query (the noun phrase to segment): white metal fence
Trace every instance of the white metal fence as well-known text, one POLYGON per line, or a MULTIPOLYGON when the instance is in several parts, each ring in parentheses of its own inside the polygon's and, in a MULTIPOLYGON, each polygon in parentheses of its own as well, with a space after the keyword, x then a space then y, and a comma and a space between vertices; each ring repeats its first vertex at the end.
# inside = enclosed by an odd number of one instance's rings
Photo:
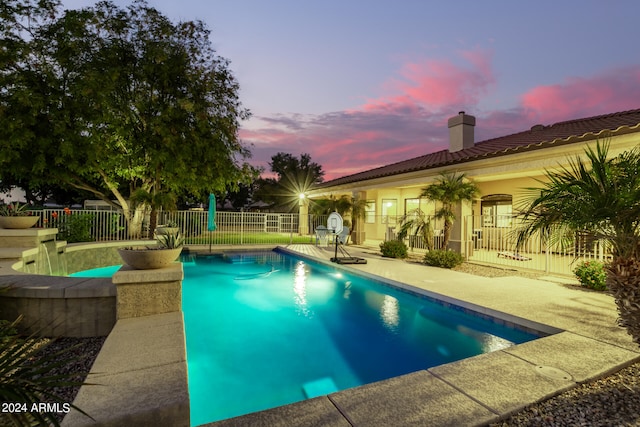
MULTIPOLYGON (((326 217, 309 215, 306 219, 306 224, 300 224, 299 214, 238 212, 216 212, 215 222, 217 227, 215 232, 208 232, 208 211, 191 210, 187 211, 158 212, 157 225, 177 225, 187 244, 270 244, 307 243, 316 242, 313 234, 317 225, 326 223, 326 217)), ((122 213, 115 211, 57 209, 46 209, 33 212, 40 217, 37 227, 54 227, 60 230, 58 239, 72 241, 118 241, 149 237, 149 228, 148 217, 144 222, 140 235, 129 234, 128 225, 122 213)))
MULTIPOLYGON (((578 262, 586 260, 608 261, 612 258, 606 247, 586 233, 578 235, 564 245, 544 245, 539 237, 532 238, 520 248, 516 248, 515 241, 516 219, 510 216, 501 217, 469 216, 464 221, 462 244, 466 250, 467 259, 474 262, 559 274, 570 275, 578 262)), ((215 219, 217 227, 215 232, 208 232, 208 211, 189 210, 185 211, 159 212, 157 225, 177 225, 187 244, 221 245, 316 243, 314 229, 321 225, 326 225, 327 216, 310 215, 303 218, 301 224, 299 214, 238 212, 217 212, 215 219)), ((70 241, 118 241, 148 237, 148 218, 143 225, 141 236, 132 236, 127 228, 127 223, 122 213, 115 211, 51 209, 33 212, 40 217, 38 227, 57 227, 60 231, 58 239, 70 241)), ((374 218, 380 233, 366 236, 371 240, 396 240, 402 217, 384 217, 374 218)), ((434 248, 440 247, 442 242, 442 222, 431 218, 434 248)), ((425 250, 427 245, 420 237, 410 235, 405 241, 411 247, 418 250, 425 250)))
POLYGON ((523 269, 528 269, 546 272, 552 274, 572 275, 573 269, 582 261, 596 260, 607 262, 612 258, 609 249, 601 242, 588 233, 579 233, 552 244, 544 243, 539 236, 531 237, 521 248, 516 248, 516 231, 518 227, 517 219, 510 216, 499 217, 471 216, 466 218, 465 225, 467 239, 468 259, 473 261, 523 269))
POLYGON ((40 220, 36 226, 38 227, 59 228, 59 240, 86 241, 128 240, 127 225, 124 216, 120 213, 116 211, 86 210, 74 210, 68 209, 47 209, 40 211, 31 211, 40 216, 40 220))
MULTIPOLYGON (((525 269, 545 272, 551 274, 572 275, 573 270, 581 261, 596 260, 606 262, 611 259, 611 254, 607 247, 587 233, 581 233, 559 243, 551 244, 543 243, 539 236, 534 236, 519 248, 516 247, 517 219, 512 216, 470 216, 464 219, 462 239, 461 243, 465 249, 466 256, 469 261, 509 268, 525 269)), ((432 247, 439 248, 443 239, 441 222, 431 218, 430 222, 433 230, 433 238, 432 247)), ((408 246, 417 249, 426 249, 426 245, 422 238, 410 235, 405 241, 408 246)), ((397 217, 397 222, 389 225, 385 234, 385 240, 395 239, 399 230, 401 219, 397 217)), ((452 235, 451 240, 456 240, 452 235)))

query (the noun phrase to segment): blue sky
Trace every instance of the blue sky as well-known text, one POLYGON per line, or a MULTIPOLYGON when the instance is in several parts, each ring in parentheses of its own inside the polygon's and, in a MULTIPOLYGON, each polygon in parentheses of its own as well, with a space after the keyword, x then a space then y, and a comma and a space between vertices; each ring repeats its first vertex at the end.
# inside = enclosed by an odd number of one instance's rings
MULTIPOLYGON (((590 1, 586 0, 541 0, 534 2, 503 0, 482 1, 354 0, 311 2, 287 0, 151 0, 147 1, 173 20, 203 20, 212 31, 211 38, 218 54, 228 59, 241 87, 241 101, 254 115, 244 123, 239 136, 252 147, 254 165, 266 166, 271 156, 281 151, 298 155, 305 152, 324 167, 327 180, 424 154, 447 147, 446 119, 463 110, 477 117, 476 141, 525 130, 538 123, 545 124, 640 107, 640 57, 638 53, 640 2, 633 0, 590 1)), ((95 2, 86 0, 62 0, 66 8, 88 7, 95 2)), ((128 1, 114 1, 117 5, 128 5, 128 1)))

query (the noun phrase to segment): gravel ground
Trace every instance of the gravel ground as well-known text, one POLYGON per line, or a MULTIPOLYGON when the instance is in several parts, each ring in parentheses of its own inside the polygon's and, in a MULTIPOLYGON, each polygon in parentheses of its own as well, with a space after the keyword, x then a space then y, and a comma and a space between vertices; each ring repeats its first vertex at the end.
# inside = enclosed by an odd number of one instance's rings
MULTIPOLYGON (((53 355, 65 349, 69 349, 58 359, 71 359, 71 362, 52 369, 52 374, 57 375, 65 375, 74 374, 69 380, 76 382, 81 382, 85 380, 106 338, 107 337, 73 338, 62 337, 55 340, 46 347, 42 352, 48 355, 53 355)), ((80 387, 69 386, 54 389, 53 392, 60 396, 66 402, 73 402, 80 387)))
POLYGON ((640 363, 636 363, 614 374, 596 381, 584 384, 542 402, 528 406, 520 412, 513 415, 502 422, 491 424, 491 427, 505 427, 518 426, 525 427, 551 426, 556 427, 565 426, 569 427, 580 426, 594 427, 599 426, 640 426, 640 363))
MULTIPOLYGON (((528 406, 521 411, 500 422, 491 424, 490 427, 509 427, 513 426, 532 427, 556 427, 564 426, 571 427, 582 426, 589 427, 640 426, 640 363, 636 363, 602 379, 580 385, 573 389, 541 402, 528 406)), ((80 361, 62 368, 60 372, 85 372, 75 378, 83 381, 92 365, 105 339, 106 338, 61 338, 44 350, 51 354, 63 348, 79 344, 78 348, 73 351, 77 354, 85 356, 80 361)), ((539 279, 540 274, 477 265, 465 263, 454 270, 486 277, 519 276, 539 279)), ((80 388, 74 387, 66 387, 56 390, 67 402, 72 402, 80 388)))
MULTIPOLYGON (((640 426, 640 363, 636 363, 604 378, 588 383, 582 384, 573 389, 541 402, 527 406, 524 410, 511 416, 502 422, 490 424, 491 427, 575 427, 579 426, 592 427, 607 427, 640 426)), ((532 278, 540 278, 542 274, 497 268, 465 263, 454 270, 486 277, 518 276, 532 278)))
MULTIPOLYGON (((52 341, 46 346, 38 354, 45 357, 49 357, 58 353, 63 350, 68 349, 61 355, 56 356, 51 362, 62 360, 71 360, 71 362, 63 364, 52 369, 50 375, 66 375, 73 374, 66 380, 76 382, 84 382, 106 338, 107 337, 73 338, 62 337, 52 341)), ((80 386, 64 386, 55 388, 50 391, 61 397, 62 402, 68 403, 72 403, 76 396, 79 390, 80 386)), ((61 421, 65 413, 59 413, 56 417, 61 421)), ((42 341, 49 341, 47 338, 42 341)), ((87 382, 91 383, 90 378, 87 382)))

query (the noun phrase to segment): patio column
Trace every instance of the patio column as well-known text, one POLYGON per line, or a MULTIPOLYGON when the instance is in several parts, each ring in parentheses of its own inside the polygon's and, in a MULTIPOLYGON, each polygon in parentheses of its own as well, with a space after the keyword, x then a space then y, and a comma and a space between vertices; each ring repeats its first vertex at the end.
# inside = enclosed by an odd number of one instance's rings
POLYGON ((451 249, 460 253, 465 257, 470 250, 469 244, 466 240, 467 233, 466 232, 465 221, 468 216, 472 215, 472 205, 467 202, 462 202, 457 204, 453 211, 455 211, 456 221, 453 223, 448 247, 451 249))
POLYGON ((308 220, 309 216, 308 213, 309 203, 308 199, 301 193, 299 200, 299 212, 298 231, 299 235, 309 235, 308 220))
MULTIPOLYGON (((366 238, 365 233, 365 218, 361 216, 354 219, 352 216, 352 244, 363 244, 366 238)), ((359 200, 366 200, 367 195, 366 191, 361 191, 357 192, 353 192, 351 196, 359 200)))

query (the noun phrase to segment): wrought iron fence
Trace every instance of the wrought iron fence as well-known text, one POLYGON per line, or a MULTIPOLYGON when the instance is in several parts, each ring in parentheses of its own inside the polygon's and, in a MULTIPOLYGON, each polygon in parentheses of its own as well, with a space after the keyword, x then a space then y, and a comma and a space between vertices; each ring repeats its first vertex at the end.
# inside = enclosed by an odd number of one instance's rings
MULTIPOLYGON (((468 260, 475 262, 542 271, 550 273, 570 275, 578 262, 588 260, 609 261, 611 257, 609 249, 587 233, 581 233, 568 240, 563 244, 545 245, 537 235, 517 249, 515 242, 516 219, 510 216, 500 218, 477 216, 468 216, 464 221, 462 244, 468 260)), ((215 219, 217 227, 214 232, 208 231, 208 212, 201 210, 159 212, 157 225, 177 225, 187 244, 236 245, 267 244, 316 243, 315 229, 326 224, 327 216, 309 215, 302 218, 296 213, 217 212, 215 219)), ((115 211, 53 209, 47 209, 33 213, 40 217, 38 227, 56 227, 60 230, 58 240, 79 241, 120 241, 148 237, 148 218, 143 224, 141 235, 131 234, 123 213, 115 211)), ((402 217, 379 216, 375 218, 375 227, 378 231, 367 236, 368 242, 397 239, 402 217)), ((432 248, 440 248, 443 238, 443 225, 441 221, 429 218, 433 234, 432 248)), ((426 250, 428 246, 421 237, 410 234, 404 242, 415 250, 426 250)))
MULTIPOLYGON (((416 249, 427 250, 429 247, 437 249, 441 247, 444 239, 444 226, 443 221, 432 216, 424 216, 424 222, 428 225, 432 237, 429 245, 421 235, 416 235, 415 228, 410 230, 404 240, 408 247, 412 249, 416 249)), ((384 240, 393 240, 397 239, 405 217, 401 216, 379 216, 379 222, 385 226, 385 233, 384 240)))
MULTIPOLYGON (((553 244, 544 243, 539 235, 534 236, 519 247, 516 247, 517 218, 510 216, 470 216, 464 219, 462 241, 458 242, 465 250, 466 258, 470 261, 504 267, 541 271, 552 274, 572 275, 573 269, 582 261, 597 260, 607 262, 612 258, 608 247, 588 233, 581 233, 561 239, 552 239, 553 244)), ((442 222, 428 217, 433 234, 432 247, 439 248, 443 240, 442 222)), ((384 240, 397 239, 402 219, 399 217, 392 221, 385 222, 386 228, 384 240)), ((411 234, 404 241, 409 247, 419 250, 426 250, 428 246, 422 237, 411 234)))
MULTIPOLYGON (((216 212, 215 220, 217 227, 213 233, 208 230, 208 212, 201 210, 191 210, 187 211, 162 211, 158 213, 157 226, 169 225, 178 227, 187 244, 213 244, 217 245, 270 244, 310 243, 314 241, 313 233, 317 225, 326 222, 326 217, 308 215, 300 225, 300 216, 295 213, 216 212)), ((59 240, 78 241, 119 241, 149 237, 149 219, 146 218, 139 233, 130 233, 127 222, 122 213, 117 211, 54 209, 45 209, 34 213, 41 218, 36 226, 43 227, 59 228, 59 240)))
POLYGON ((489 217, 485 216, 471 216, 466 218, 468 249, 467 253, 468 259, 479 262, 542 271, 554 274, 570 275, 579 262, 595 260, 606 262, 612 259, 610 249, 604 243, 595 239, 591 234, 584 232, 571 236, 565 236, 561 239, 551 239, 552 243, 544 242, 539 235, 534 235, 518 248, 516 244, 516 234, 518 227, 518 219, 512 216, 489 217))
POLYGON ((67 240, 71 242, 84 241, 119 241, 128 239, 126 221, 124 217, 121 213, 116 211, 84 210, 72 210, 67 208, 65 209, 46 209, 39 211, 33 211, 41 218, 36 226, 52 228, 59 228, 59 240, 67 240))

